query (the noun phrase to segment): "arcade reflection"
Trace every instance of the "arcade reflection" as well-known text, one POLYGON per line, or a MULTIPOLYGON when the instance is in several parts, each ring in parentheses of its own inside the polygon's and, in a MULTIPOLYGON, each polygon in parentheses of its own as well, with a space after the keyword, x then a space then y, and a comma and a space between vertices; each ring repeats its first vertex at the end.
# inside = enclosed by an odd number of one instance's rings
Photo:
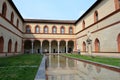
POLYGON ((68 58, 63 57, 58 55, 49 55, 48 57, 47 55, 46 64, 46 80, 120 80, 120 72, 113 71, 105 68, 101 67, 91 64, 76 60, 75 60, 68 58))

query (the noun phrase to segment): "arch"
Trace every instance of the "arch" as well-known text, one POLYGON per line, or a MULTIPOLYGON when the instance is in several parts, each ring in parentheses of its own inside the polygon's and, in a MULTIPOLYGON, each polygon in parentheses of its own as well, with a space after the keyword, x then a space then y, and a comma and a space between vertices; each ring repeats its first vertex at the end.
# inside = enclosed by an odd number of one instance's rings
POLYGON ((98 11, 95 11, 94 14, 94 22, 97 22, 99 17, 98 16, 98 11))
POLYGON ((117 39, 118 43, 118 52, 120 52, 120 34, 119 34, 117 39))
POLYGON ((65 32, 65 27, 63 25, 60 30, 61 34, 64 34, 65 32))
POLYGON ((49 53, 49 41, 48 40, 44 40, 42 44, 42 49, 43 53, 49 53))
POLYGON ((11 22, 13 25, 14 21, 14 13, 12 11, 11 16, 11 22))
POLYGON ((58 27, 54 26, 52 28, 52 33, 57 33, 57 28, 58 27))
POLYGON ((69 53, 73 52, 74 46, 74 41, 70 40, 68 42, 68 53, 69 53))
POLYGON ((83 45, 83 51, 86 52, 86 43, 84 41, 82 47, 83 45))
POLYGON ((17 52, 18 44, 16 40, 15 47, 15 52, 17 52))
POLYGON ((24 43, 24 53, 31 53, 32 45, 31 46, 32 42, 31 40, 25 40, 24 43))
POLYGON ((48 26, 44 26, 44 33, 48 33, 48 26))
POLYGON ((7 9, 7 5, 4 1, 2 8, 2 14, 5 18, 6 17, 7 9))
POLYGON ((69 27, 69 34, 73 34, 73 27, 69 27))
POLYGON ((51 52, 53 53, 57 53, 58 51, 58 46, 57 48, 58 44, 56 40, 52 40, 51 43, 51 52))
POLYGON ((11 53, 12 51, 12 42, 11 38, 8 42, 8 53, 11 53))
POLYGON ((19 27, 19 20, 17 18, 16 27, 19 27))
POLYGON ((41 45, 40 47, 41 42, 39 40, 35 40, 34 43, 34 52, 36 53, 40 53, 41 51, 41 45))
POLYGON ((0 37, 0 52, 3 52, 4 46, 4 38, 2 37, 0 37))
POLYGON ((30 25, 26 25, 26 33, 31 33, 31 29, 30 25))
POLYGON ((100 41, 97 39, 96 38, 94 43, 95 45, 95 52, 99 52, 100 50, 100 41))
POLYGON ((65 40, 61 40, 60 43, 60 53, 66 53, 66 41, 65 40))
POLYGON ((40 33, 40 28, 37 24, 35 28, 35 33, 40 33))
POLYGON ((85 21, 83 19, 82 25, 82 29, 86 28, 85 27, 85 21))

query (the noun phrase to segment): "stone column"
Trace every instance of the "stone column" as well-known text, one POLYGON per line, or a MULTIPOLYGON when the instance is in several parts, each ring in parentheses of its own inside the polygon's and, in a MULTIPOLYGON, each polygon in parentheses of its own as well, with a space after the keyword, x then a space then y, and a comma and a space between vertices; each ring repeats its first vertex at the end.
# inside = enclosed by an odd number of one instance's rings
POLYGON ((68 53, 68 41, 66 41, 66 53, 68 53))
POLYGON ((33 48, 34 43, 33 39, 31 43, 32 49, 32 55, 34 51, 33 48))
POLYGON ((59 50, 60 42, 58 40, 58 53, 59 55, 59 50))
POLYGON ((49 55, 51 52, 51 41, 49 41, 49 55))
POLYGON ((41 55, 43 53, 42 48, 42 40, 40 46, 41 44, 41 55))

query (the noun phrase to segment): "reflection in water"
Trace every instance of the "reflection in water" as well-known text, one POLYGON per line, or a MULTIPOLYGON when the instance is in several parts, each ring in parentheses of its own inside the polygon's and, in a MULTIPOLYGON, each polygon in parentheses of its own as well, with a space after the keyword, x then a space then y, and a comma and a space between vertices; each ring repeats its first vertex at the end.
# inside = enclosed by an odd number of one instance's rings
POLYGON ((94 65, 87 63, 71 59, 63 57, 58 55, 54 56, 53 55, 49 55, 47 59, 46 60, 46 80, 120 80, 120 73, 118 72, 113 71, 105 68, 103 68, 99 66, 94 65))

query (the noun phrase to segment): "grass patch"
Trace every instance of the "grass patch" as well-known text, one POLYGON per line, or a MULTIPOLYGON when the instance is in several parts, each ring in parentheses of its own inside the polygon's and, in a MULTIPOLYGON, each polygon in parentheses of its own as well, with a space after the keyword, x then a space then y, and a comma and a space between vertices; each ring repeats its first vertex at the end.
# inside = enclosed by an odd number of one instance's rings
POLYGON ((66 56, 80 59, 88 60, 92 61, 106 64, 114 66, 120 67, 120 58, 115 58, 101 57, 98 56, 94 57, 88 56, 75 54, 63 54, 66 56))
POLYGON ((0 80, 34 80, 36 74, 39 66, 42 59, 42 56, 38 54, 23 54, 25 55, 21 55, 10 57, 0 58, 0 80), (29 66, 27 67, 18 67, 20 66, 29 66), (36 67, 31 67, 31 66, 35 66, 36 67))

